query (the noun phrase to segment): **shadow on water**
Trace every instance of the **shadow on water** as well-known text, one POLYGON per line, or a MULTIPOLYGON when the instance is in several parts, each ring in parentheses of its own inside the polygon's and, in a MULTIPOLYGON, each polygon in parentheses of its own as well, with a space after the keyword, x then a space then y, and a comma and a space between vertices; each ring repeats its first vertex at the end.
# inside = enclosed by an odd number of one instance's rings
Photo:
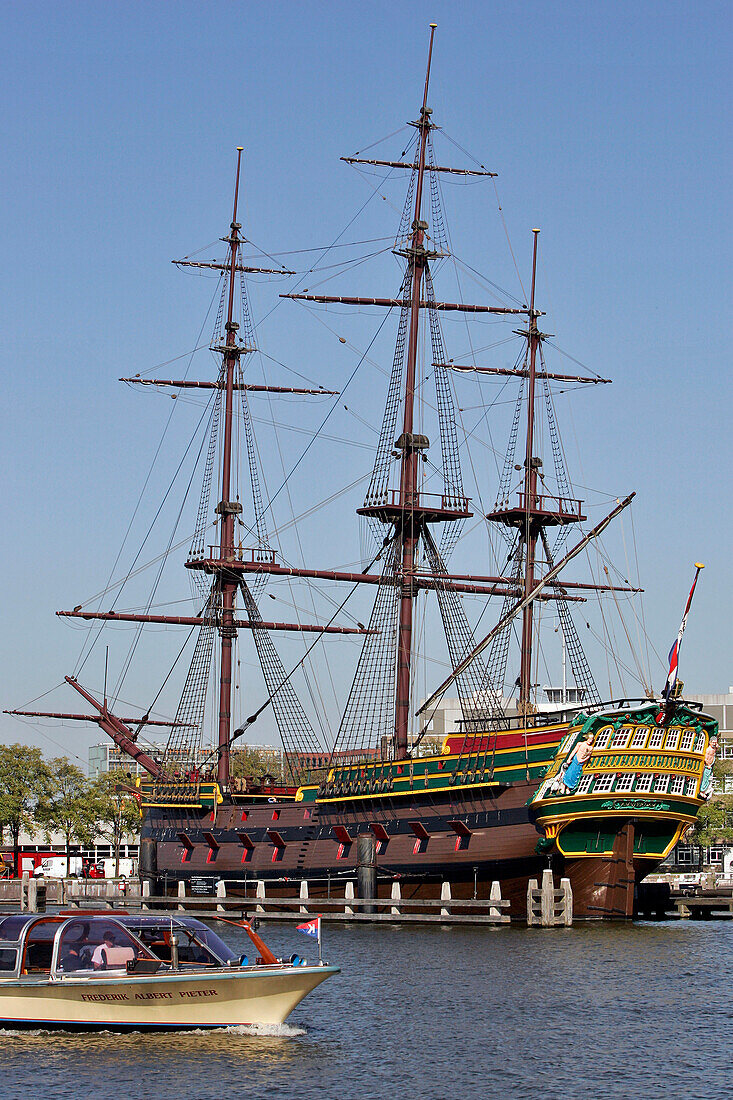
MULTIPOLYGON (((324 931, 326 955, 343 969, 302 1003, 282 1028, 243 1028, 175 1034, 79 1035, 55 1032, 0 1032, 0 1097, 65 1097, 195 1098, 250 1097, 361 1100, 419 1095, 421 1100, 513 1098, 630 1100, 640 1096, 727 1098, 731 1049, 727 975, 733 964, 733 924, 685 922, 610 926, 579 925, 571 929, 328 927, 324 931)), ((303 945, 291 928, 269 928, 268 939, 283 954, 303 945)))

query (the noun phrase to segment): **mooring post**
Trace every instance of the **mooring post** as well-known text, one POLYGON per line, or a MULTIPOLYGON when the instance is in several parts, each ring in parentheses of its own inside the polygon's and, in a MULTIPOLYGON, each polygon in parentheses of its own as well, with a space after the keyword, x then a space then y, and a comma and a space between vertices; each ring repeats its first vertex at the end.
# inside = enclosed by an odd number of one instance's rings
POLYGON ((552 869, 544 869, 542 877, 541 900, 541 925, 544 927, 551 927, 554 923, 554 879, 552 869))
POLYGON ((561 879, 561 888, 563 892, 563 922, 565 926, 571 926, 573 922, 573 894, 570 879, 566 877, 561 879))
MULTIPOLYGON (((499 902, 502 900, 501 891, 501 887, 499 881, 495 880, 491 883, 490 894, 490 902, 499 902)), ((502 915, 501 907, 499 906, 490 904, 489 909, 489 917, 495 919, 501 919, 502 915)))
MULTIPOLYGON (((449 882, 443 881, 441 887, 441 902, 449 903, 451 900, 451 886, 449 882)), ((448 917, 450 914, 450 909, 449 904, 441 907, 440 913, 441 917, 448 917)))
MULTIPOLYGON (((301 901, 307 901, 309 896, 308 887, 308 880, 302 879, 300 885, 300 897, 301 901)), ((308 914, 308 907, 305 905, 301 905, 298 910, 302 914, 308 914)))
POLYGON ((151 888, 148 897, 152 892, 152 888, 157 880, 157 848, 156 841, 152 838, 148 837, 144 837, 140 839, 138 866, 138 873, 142 884, 147 880, 151 888))
MULTIPOLYGON (((401 902, 401 886, 399 881, 395 881, 392 883, 391 896, 393 902, 401 902)), ((390 908, 391 915, 399 915, 401 911, 401 906, 393 904, 390 908)))
MULTIPOLYGON (((217 898, 226 898, 226 888, 225 881, 220 879, 217 883, 216 888, 216 894, 217 898)), ((226 912, 226 907, 221 904, 217 904, 216 910, 220 913, 226 912)))
MULTIPOLYGON (((258 880, 256 888, 256 898, 263 900, 266 898, 265 881, 263 880, 258 880)), ((264 913, 264 907, 261 905, 256 905, 256 912, 264 913)))
POLYGON ((117 893, 117 883, 115 879, 106 880, 105 886, 106 884, 107 904, 112 908, 114 908, 115 900, 117 893))
MULTIPOLYGON (((184 880, 178 880, 178 899, 185 899, 186 895, 186 884, 184 880)), ((180 911, 185 911, 185 904, 178 904, 177 909, 180 911)))
MULTIPOLYGON (((368 901, 376 898, 376 839, 372 831, 361 833, 357 836, 357 877, 359 898, 368 901)), ((366 914, 373 914, 376 910, 375 905, 366 905, 362 907, 362 912, 366 914)))
POLYGON ((535 911, 536 898, 538 893, 538 882, 535 878, 528 881, 527 894, 527 922, 528 926, 533 926, 539 923, 538 917, 535 911))
POLYGON ((354 882, 348 879, 345 884, 345 900, 344 913, 347 914, 353 915, 354 909, 347 903, 354 900, 354 882))
POLYGON ((28 871, 22 872, 20 887, 20 906, 21 912, 28 910, 28 893, 30 876, 28 871))
POLYGON ((37 891, 37 881, 34 877, 30 877, 25 884, 27 888, 27 911, 34 913, 38 912, 37 891))
POLYGON ((149 905, 145 900, 150 898, 150 879, 143 879, 141 885, 141 909, 149 910, 149 905))

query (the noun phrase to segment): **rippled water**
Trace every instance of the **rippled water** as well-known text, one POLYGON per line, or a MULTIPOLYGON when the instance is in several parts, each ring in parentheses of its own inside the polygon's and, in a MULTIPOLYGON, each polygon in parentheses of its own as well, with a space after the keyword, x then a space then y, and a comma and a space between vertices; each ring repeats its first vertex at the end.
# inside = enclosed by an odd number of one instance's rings
MULTIPOLYGON (((686 922, 630 926, 577 926, 571 929, 407 929, 403 927, 324 928, 325 955, 343 968, 301 1004, 284 1027, 241 1028, 199 1033, 114 1035, 0 1031, 0 1097, 200 1100, 248 1097, 336 1100, 418 1096, 422 1100, 489 1100, 493 1097, 545 1100, 666 1098, 729 1098, 733 1093, 730 975, 733 970, 733 922, 686 922)), ((289 927, 265 927, 266 938, 280 955, 312 944, 289 927)))

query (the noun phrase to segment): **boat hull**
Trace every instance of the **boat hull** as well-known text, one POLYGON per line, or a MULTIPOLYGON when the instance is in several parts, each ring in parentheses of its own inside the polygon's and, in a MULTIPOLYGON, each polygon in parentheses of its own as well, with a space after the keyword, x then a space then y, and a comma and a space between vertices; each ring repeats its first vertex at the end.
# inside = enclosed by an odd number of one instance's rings
MULTIPOLYGON (((393 882, 400 882, 403 897, 439 899, 443 881, 449 881, 453 898, 487 897, 492 882, 498 881, 513 918, 525 918, 528 880, 539 877, 549 865, 557 875, 570 877, 576 917, 623 919, 632 915, 635 884, 660 863, 663 855, 634 859, 623 889, 616 874, 615 838, 611 840, 611 851, 570 859, 558 851, 547 854, 536 850, 543 834, 534 823, 527 802, 538 786, 533 781, 502 789, 405 800, 368 800, 341 806, 286 802, 221 805, 213 823, 209 812, 164 808, 147 810, 142 836, 155 842, 156 890, 164 893, 175 881, 219 877, 254 899, 257 881, 265 882, 268 896, 294 896, 302 879, 308 881, 310 898, 343 896, 344 880, 357 878, 357 836, 384 830, 389 839, 376 842, 377 896, 389 897, 393 882), (455 832, 458 821, 469 833, 455 832)), ((611 824, 612 834, 626 837, 628 820, 621 818, 611 824)))
POLYGON ((338 969, 330 966, 273 968, 261 966, 248 971, 214 971, 192 975, 177 973, 136 978, 123 975, 92 979, 82 976, 50 981, 31 977, 0 981, 0 1026, 17 1028, 106 1029, 157 1030, 214 1028, 255 1024, 281 1025, 304 997, 338 969))

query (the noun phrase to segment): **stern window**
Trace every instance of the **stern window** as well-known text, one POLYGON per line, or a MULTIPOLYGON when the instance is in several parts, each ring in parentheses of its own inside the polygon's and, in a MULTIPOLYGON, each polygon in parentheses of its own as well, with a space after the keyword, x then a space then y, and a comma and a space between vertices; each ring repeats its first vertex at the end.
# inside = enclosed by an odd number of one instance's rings
POLYGON ((640 749, 645 743, 648 733, 648 727, 640 726, 635 729, 632 741, 630 747, 634 749, 640 749))
POLYGON ((670 728, 667 734, 665 742, 665 749, 670 750, 676 750, 682 731, 678 728, 670 728))
POLYGON ((659 775, 655 777, 654 784, 654 793, 666 793, 669 785, 669 775, 659 775))
POLYGON ((616 792, 624 792, 632 790, 635 776, 634 773, 625 773, 618 776, 615 788, 616 792))
POLYGON ((637 774, 635 789, 639 793, 651 791, 654 778, 653 774, 649 773, 643 773, 638 775, 637 774))

